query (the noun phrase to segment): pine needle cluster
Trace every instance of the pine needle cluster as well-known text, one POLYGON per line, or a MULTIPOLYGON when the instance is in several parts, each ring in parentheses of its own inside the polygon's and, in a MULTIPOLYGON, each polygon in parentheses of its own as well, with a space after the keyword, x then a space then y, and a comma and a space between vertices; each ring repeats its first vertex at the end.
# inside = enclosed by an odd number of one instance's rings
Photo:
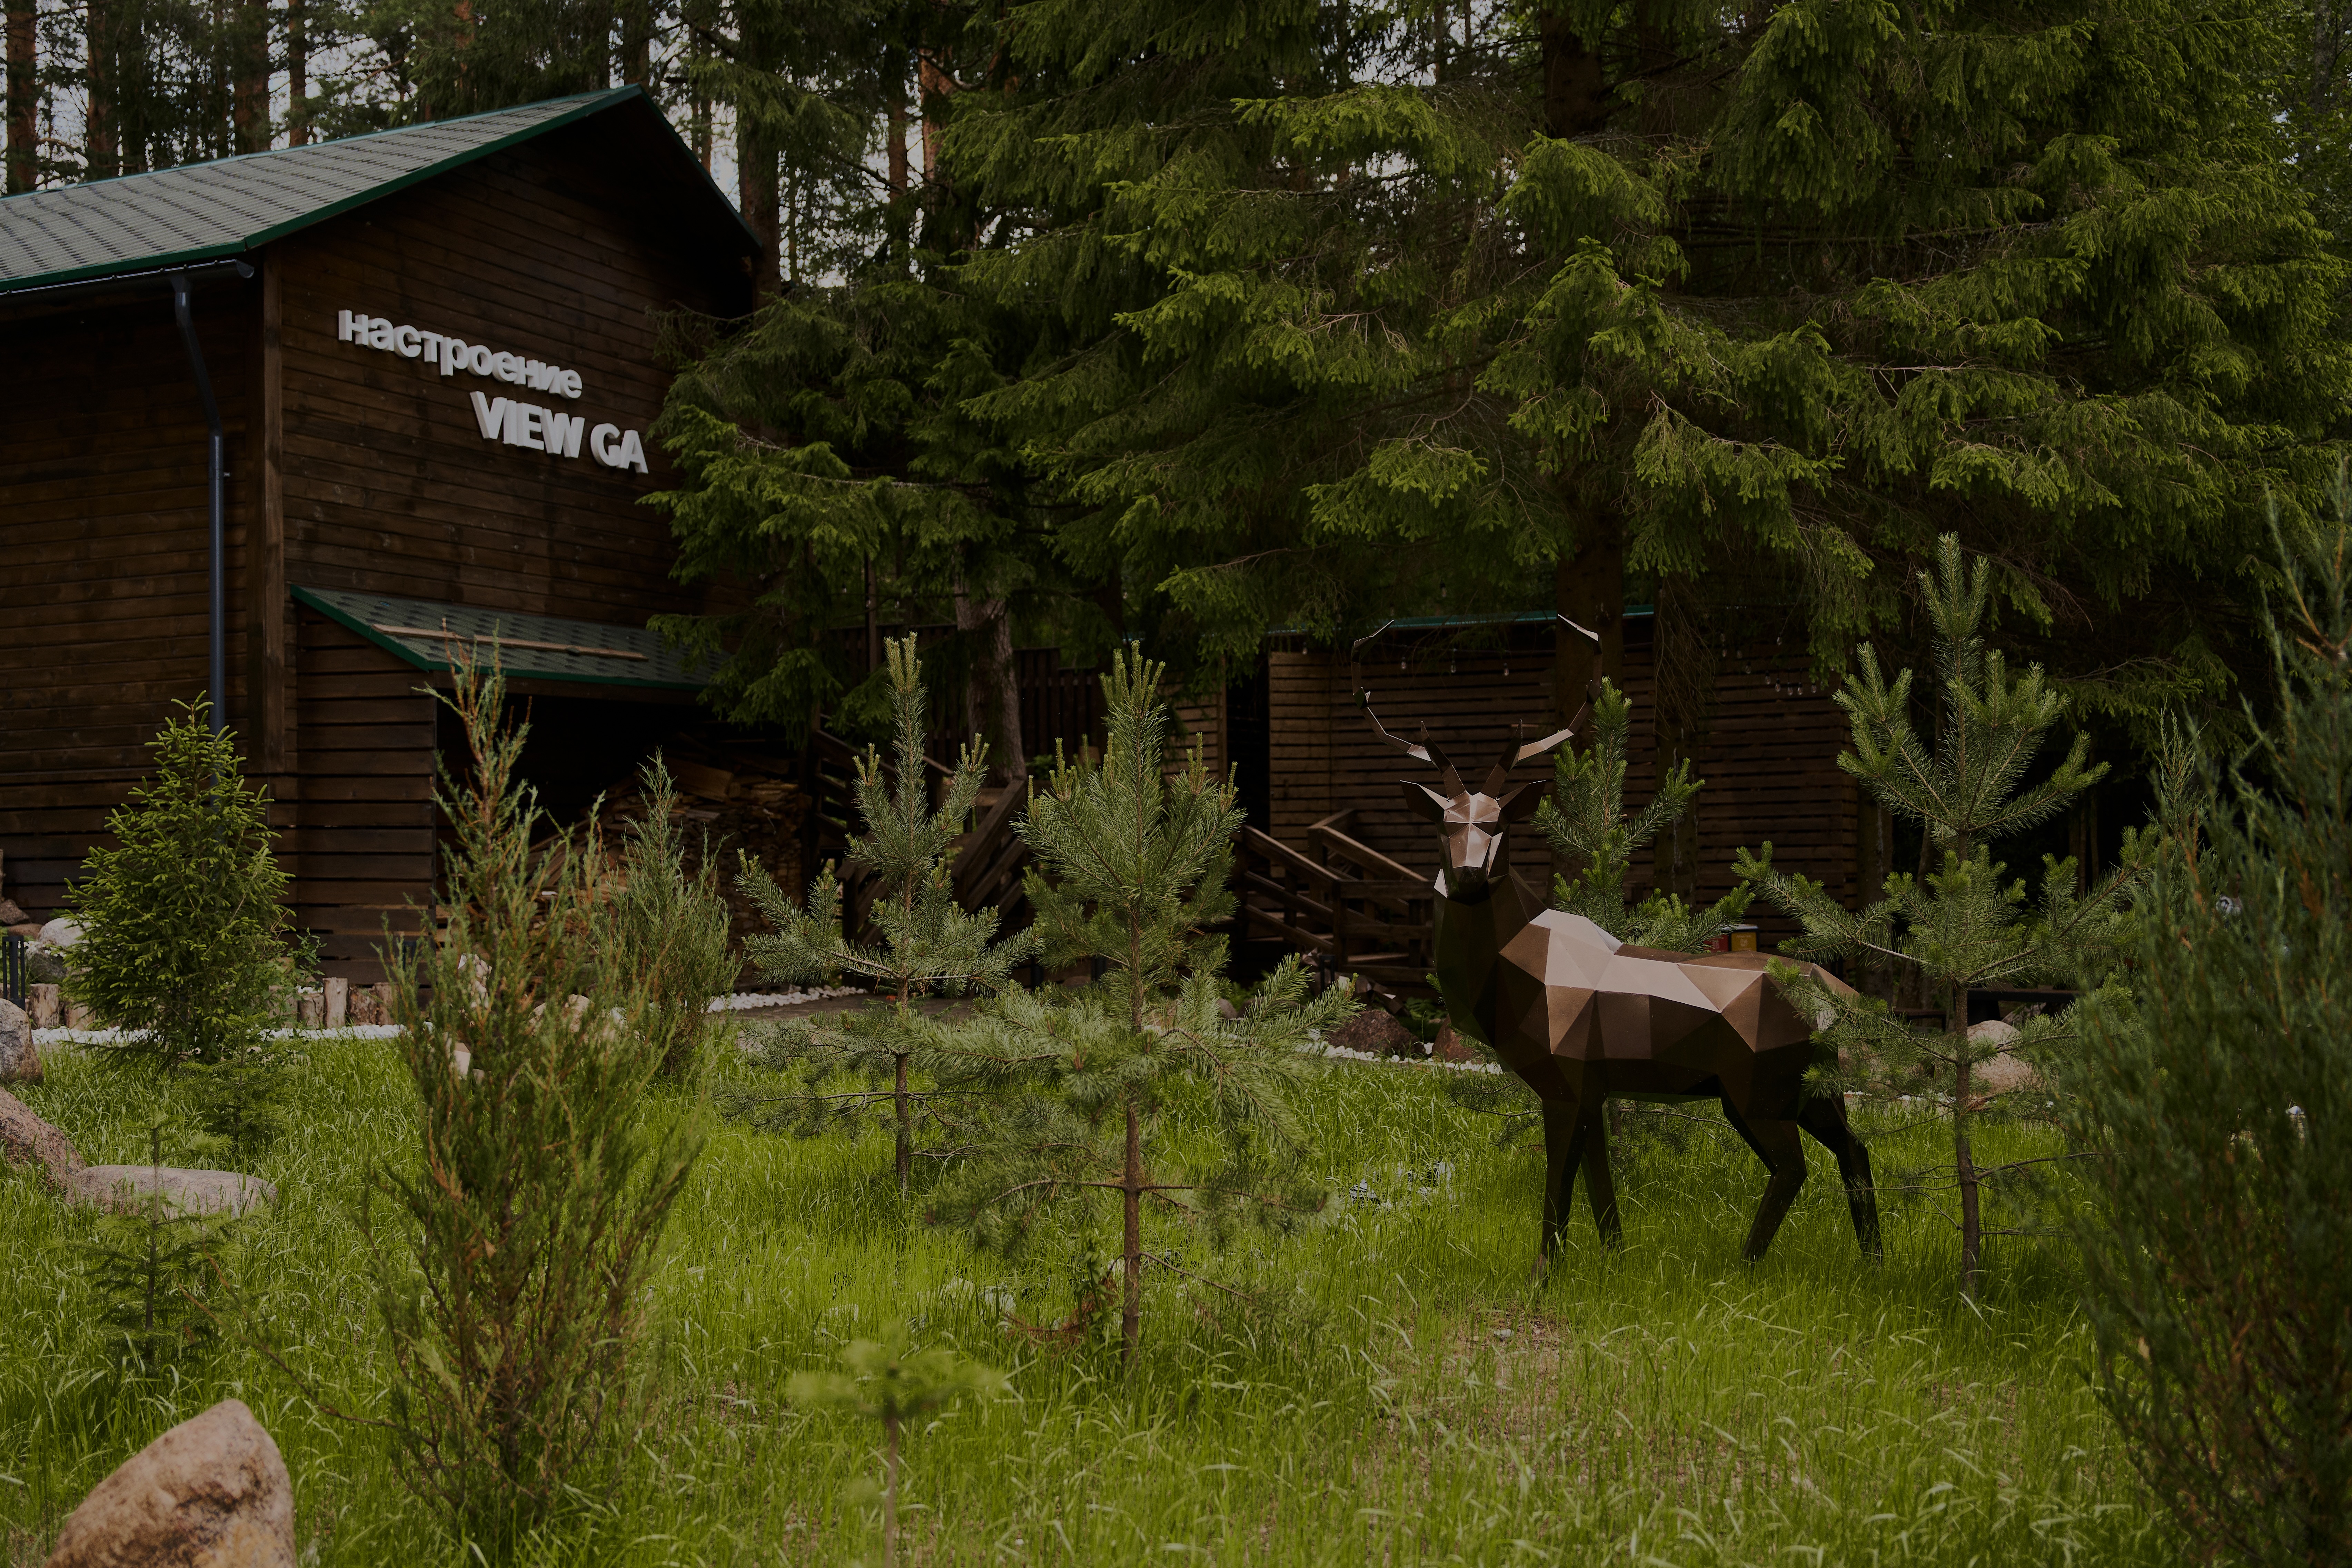
POLYGON ((869 913, 880 941, 867 945, 845 931, 844 886, 829 863, 811 886, 806 905, 794 905, 758 865, 746 861, 740 882, 773 929, 745 944, 764 978, 787 984, 825 981, 848 973, 867 980, 887 1001, 831 1018, 805 1020, 767 1037, 758 1049, 770 1065, 803 1073, 803 1084, 789 1095, 751 1097, 772 1123, 813 1134, 844 1121, 860 1124, 877 1108, 887 1110, 895 1136, 894 1171, 902 1194, 908 1188, 916 1143, 916 1115, 940 1092, 916 1083, 933 1071, 944 1026, 917 1005, 926 996, 968 994, 1000 990, 1033 949, 1026 932, 998 941, 999 912, 964 910, 954 900, 951 869, 955 841, 973 809, 988 772, 985 743, 968 744, 932 805, 922 744, 928 699, 912 636, 886 644, 894 715, 893 762, 887 772, 872 747, 858 762, 855 805, 866 831, 849 842, 847 861, 878 883, 869 913), (866 1087, 836 1089, 845 1079, 866 1087))
POLYGON ((1685 905, 1677 894, 1653 889, 1637 906, 1628 906, 1626 889, 1633 855, 1686 815, 1705 784, 1691 777, 1687 758, 1661 773, 1653 800, 1630 816, 1622 802, 1632 700, 1604 677, 1591 709, 1586 745, 1563 748, 1556 759, 1554 789, 1534 819, 1559 860, 1577 869, 1575 876, 1555 875, 1552 907, 1585 917, 1622 942, 1652 949, 1693 952, 1743 915, 1753 895, 1743 883, 1706 908, 1685 905))
POLYGON ((1771 868, 1771 846, 1739 852, 1736 870, 1804 927, 1782 950, 1798 957, 1906 966, 1919 973, 1945 1016, 1940 1030, 1913 1026, 1875 998, 1832 990, 1782 964, 1773 973, 1796 1005, 1829 1021, 1817 1038, 1838 1048, 1840 1068, 1819 1074, 1821 1089, 1906 1100, 1949 1121, 1953 1152, 1948 1173, 1932 1184, 1958 1194, 1960 1289, 1974 1298, 1986 1228, 1980 1200, 1988 1181, 2021 1174, 2022 1168, 1979 1169, 1969 1131, 1983 1115, 2031 1116, 2055 1110, 2066 1049, 2080 1040, 2074 1005, 2011 1026, 1968 1026, 1968 993, 1975 987, 2097 987, 2112 974, 2129 926, 2128 906, 2161 841, 2158 830, 2126 830, 2119 858, 2084 888, 2073 860, 2045 857, 2038 894, 1991 858, 1990 843, 2045 823, 2106 771, 2088 763, 2085 736, 2041 780, 2028 784, 2035 759, 2066 707, 2037 665, 2012 676, 2000 651, 1986 647, 1987 564, 1965 563, 1956 535, 1940 540, 1936 570, 1918 576, 1937 656, 1936 728, 1930 740, 1913 725, 1911 671, 1887 682, 1870 647, 1857 649, 1858 672, 1833 699, 1851 719, 1852 747, 1839 761, 1889 811, 1916 821, 1943 852, 1940 868, 1925 876, 1890 875, 1878 900, 1849 911, 1820 884, 1771 868), (2004 1057, 2028 1070, 1989 1083, 1987 1067, 2004 1057), (2032 1092, 2013 1092, 2030 1073, 2032 1092))

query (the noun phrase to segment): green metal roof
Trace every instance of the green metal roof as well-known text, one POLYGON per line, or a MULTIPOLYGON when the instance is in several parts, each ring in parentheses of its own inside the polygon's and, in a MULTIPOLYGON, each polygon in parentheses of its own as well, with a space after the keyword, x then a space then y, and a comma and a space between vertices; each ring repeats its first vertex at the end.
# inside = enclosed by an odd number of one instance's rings
POLYGON ((698 691, 709 677, 646 628, 515 613, 352 591, 295 587, 293 597, 421 670, 448 671, 457 649, 487 657, 495 644, 502 669, 509 678, 698 691))
MULTIPOLYGON (((0 293, 234 256, 510 146, 646 95, 632 86, 299 147, 292 147, 0 199, 0 293)), ((713 185, 710 197, 724 207, 725 201, 713 185)))

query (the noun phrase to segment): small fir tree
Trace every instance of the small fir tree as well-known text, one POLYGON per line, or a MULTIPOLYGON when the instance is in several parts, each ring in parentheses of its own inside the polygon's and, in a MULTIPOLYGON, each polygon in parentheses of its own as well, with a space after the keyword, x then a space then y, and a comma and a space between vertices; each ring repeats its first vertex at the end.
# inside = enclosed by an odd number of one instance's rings
POLYGON ((2288 560, 2270 625, 2279 697, 2221 812, 2200 813, 2194 788, 2159 795, 2159 818, 2172 833, 2146 892, 2131 952, 2134 997, 2104 999, 2089 1019, 2082 1133, 2103 1156, 2087 1166, 2101 1200, 2080 1225, 2098 1347, 2097 1384, 2147 1484, 2204 1558, 2280 1565, 2352 1562, 2352 1003, 2343 981, 2352 963, 2352 499, 2338 484, 2335 523, 2288 560))
POLYGON ((1964 563, 1956 535, 1940 540, 1937 571, 1918 575, 1937 658, 1937 720, 1932 742, 1913 729, 1910 671, 1886 683, 1867 644, 1857 649, 1859 672, 1834 699, 1851 719, 1853 749, 1838 759, 1887 810, 1916 821, 1944 852, 1939 872, 1889 876, 1881 900, 1850 912, 1819 883, 1773 869, 1769 841, 1759 854, 1741 849, 1735 868, 1805 928, 1782 949, 1801 958, 1856 960, 1912 966, 1945 1012, 1942 1030, 1913 1026, 1874 998, 1831 989, 1783 964, 1773 974, 1800 1010, 1831 1021, 1816 1037, 1838 1048, 1844 1070, 1823 1074, 1821 1088, 1889 1097, 1920 1094, 1951 1122, 1951 1181, 1958 1193, 1961 1293, 1976 1297, 1984 1228, 1980 1189, 2001 1172, 1978 1168, 1970 1130, 1985 1112, 2023 1113, 1980 1080, 1979 1069, 1998 1056, 2013 1056, 2052 1082, 2051 1051, 2076 1037, 2072 1010, 2008 1029, 1971 1033, 1966 1020, 1971 988, 2051 983, 2087 988, 2111 972, 2127 903, 2157 846, 2158 835, 2128 831, 2117 862, 2083 890, 2074 860, 2045 858, 2041 896, 2029 903, 2024 882, 2007 883, 1989 845, 2046 822, 2106 771, 2086 763, 2088 738, 2078 734, 2066 756, 2038 784, 2022 783, 2065 704, 2037 666, 2011 678, 2000 653, 1983 645, 1988 569, 1964 563))
POLYGON ((286 1054, 280 1047, 254 1042, 221 1060, 187 1062, 182 1069, 194 1078, 197 1122, 204 1131, 203 1146, 208 1157, 226 1159, 232 1168, 250 1161, 271 1144, 283 1130, 283 1100, 289 1086, 286 1054))
POLYGON ((216 1336, 211 1314, 204 1308, 219 1277, 215 1265, 225 1245, 219 1226, 204 1216, 173 1213, 160 1183, 164 1124, 160 1119, 148 1126, 152 1168, 158 1173, 154 1187, 133 1212, 107 1212, 98 1219, 92 1238, 79 1247, 81 1275, 100 1299, 93 1320, 118 1367, 125 1373, 152 1373, 181 1363, 209 1347, 216 1336))
POLYGON ((1638 813, 1628 816, 1623 805, 1626 744, 1633 707, 1629 699, 1604 677, 1589 720, 1590 744, 1559 752, 1552 795, 1539 808, 1535 822, 1559 858, 1577 872, 1554 877, 1553 907, 1587 918, 1621 941, 1633 945, 1676 952, 1698 952, 1707 939, 1740 919, 1753 895, 1743 883, 1706 908, 1686 906, 1677 895, 1653 889, 1637 907, 1627 905, 1626 884, 1633 854, 1683 817, 1703 787, 1704 781, 1690 777, 1688 759, 1680 760, 1662 773, 1654 797, 1638 813))
POLYGON ((646 1127, 646 1099, 664 1050, 657 1003, 635 969, 595 961, 616 944, 607 863, 593 832, 532 842, 543 821, 533 792, 515 776, 526 729, 501 727, 504 683, 498 669, 459 660, 450 702, 471 747, 470 773, 461 780, 444 762, 439 801, 454 839, 443 860, 447 927, 428 942, 397 946, 391 957, 397 1042, 419 1100, 415 1157, 377 1172, 373 1187, 398 1215, 391 1227, 367 1224, 379 1306, 394 1363, 390 1412, 404 1480, 476 1537, 505 1544, 555 1506, 619 1404, 664 1226, 699 1147, 688 1121, 658 1133, 646 1127))
POLYGON ((865 977, 889 1000, 833 1019, 806 1021, 773 1036, 761 1052, 770 1062, 806 1072, 805 1091, 760 1101, 782 1108, 784 1121, 810 1133, 887 1105, 895 1132, 894 1171, 902 1194, 910 1184, 916 1106, 931 1092, 918 1090, 913 1077, 940 1043, 940 1027, 915 1005, 927 994, 998 990, 1033 947, 1026 933, 996 942, 999 915, 995 910, 966 911, 953 899, 950 868, 955 839, 973 807, 986 775, 986 746, 980 742, 965 747, 935 809, 929 805, 921 738, 928 703, 912 636, 886 645, 895 717, 894 765, 887 774, 872 747, 858 763, 856 806, 866 831, 849 844, 848 862, 871 873, 880 884, 870 914, 882 940, 872 947, 855 942, 845 930, 843 889, 830 863, 812 885, 805 908, 794 906, 761 868, 747 860, 740 882, 774 928, 774 934, 751 937, 746 946, 765 978, 781 984, 814 983, 845 973, 865 977), (827 1086, 845 1076, 879 1087, 835 1091, 827 1086))
POLYGON ((186 702, 151 744, 154 772, 108 820, 115 846, 91 851, 73 900, 84 933, 71 952, 66 988, 103 1023, 124 1031, 118 1052, 159 1067, 227 1060, 257 1040, 275 1017, 278 995, 289 983, 286 876, 272 855, 268 797, 240 777, 233 732, 211 733, 207 701, 186 702))
POLYGON ((730 987, 741 965, 731 947, 729 912, 708 855, 698 876, 687 873, 675 784, 658 754, 642 771, 641 813, 626 820, 618 888, 611 900, 612 961, 646 990, 647 1025, 664 1077, 689 1083, 699 1078, 709 1026, 709 1002, 730 987))
POLYGON ((1118 1204, 1122 1353, 1131 1362, 1139 1342, 1142 1266, 1145 1212, 1147 1204, 1207 1225, 1221 1238, 1240 1213, 1276 1222, 1315 1202, 1297 1174, 1305 1137, 1293 1106, 1310 1030, 1334 1028, 1355 1006, 1341 987, 1310 1000, 1305 970, 1288 958, 1238 1011, 1220 1005, 1225 941, 1211 929, 1234 909, 1226 884, 1232 837, 1243 820, 1230 784, 1207 775, 1196 750, 1179 772, 1164 767, 1160 666, 1123 649, 1105 677, 1108 739, 1099 764, 1058 763, 1017 829, 1035 858, 1025 885, 1047 965, 1101 963, 1104 977, 1069 1002, 1016 990, 992 1005, 943 1058, 955 1079, 992 1089, 965 1131, 970 1158, 960 1169, 941 1212, 970 1224, 982 1245, 1016 1248, 1045 1216, 1074 1204, 1084 1220, 1107 1197, 1118 1204), (1190 1098, 1201 1120, 1176 1137, 1176 1101, 1190 1098))
POLYGON ((965 1394, 991 1397, 1009 1392, 1009 1382, 1001 1372, 962 1360, 944 1346, 913 1352, 902 1329, 880 1341, 855 1340, 839 1352, 842 1372, 797 1372, 787 1383, 787 1397, 804 1407, 837 1409, 882 1421, 885 1435, 884 1563, 896 1563, 901 1436, 906 1426, 965 1394))

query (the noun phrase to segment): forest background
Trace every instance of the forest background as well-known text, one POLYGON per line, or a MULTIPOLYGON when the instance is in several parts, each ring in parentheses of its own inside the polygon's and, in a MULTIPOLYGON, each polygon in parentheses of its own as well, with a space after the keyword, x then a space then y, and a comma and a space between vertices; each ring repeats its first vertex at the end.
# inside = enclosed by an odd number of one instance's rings
POLYGON ((666 494, 686 576, 730 574, 756 589, 742 613, 666 628, 726 651, 711 700, 733 719, 792 725, 880 718, 884 627, 953 625, 936 658, 1004 772, 1023 773, 1012 648, 1056 643, 1077 663, 1138 637, 1196 689, 1249 668, 1272 626, 1341 643, 1394 616, 1558 609, 1600 637, 1560 636, 1562 706, 1622 665, 1624 605, 1656 605, 1660 765, 1687 754, 1716 650, 1755 617, 1800 616, 1825 673, 1868 638, 1897 667, 1926 652, 1910 584, 1943 531, 1994 563, 1996 636, 2049 668, 2107 750, 2142 751, 2167 710, 2228 731, 2257 682, 2259 605, 2276 557, 2265 516, 2302 531, 2337 461, 2352 370, 2344 347, 2352 17, 2327 0, 1793 0, 1788 4, 1097 0, 6 0, 6 184, 18 192, 635 82, 653 95, 761 237, 761 308, 742 321, 673 321, 679 374, 661 428, 680 478, 666 494))

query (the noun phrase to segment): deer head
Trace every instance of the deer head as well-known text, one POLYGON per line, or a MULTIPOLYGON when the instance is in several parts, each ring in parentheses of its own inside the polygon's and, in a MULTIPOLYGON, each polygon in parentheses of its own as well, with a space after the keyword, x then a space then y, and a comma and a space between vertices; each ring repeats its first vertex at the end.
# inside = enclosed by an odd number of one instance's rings
POLYGON ((1510 788, 1507 776, 1515 766, 1550 751, 1575 732, 1576 723, 1528 745, 1507 744, 1479 789, 1466 788, 1458 770, 1426 735, 1418 745, 1391 734, 1367 706, 1367 713, 1378 734, 1405 753, 1435 768, 1443 791, 1412 780, 1400 781, 1408 808, 1438 827, 1441 868, 1435 888, 1440 896, 1464 904, 1480 901, 1490 894, 1495 878, 1507 873, 1507 828, 1531 816, 1544 799, 1543 780, 1535 780, 1510 788))
MULTIPOLYGON (((1390 732, 1371 711, 1369 691, 1358 687, 1367 715, 1378 735, 1407 754, 1436 769, 1443 792, 1411 780, 1401 781, 1408 809, 1438 826, 1442 867, 1435 886, 1440 897, 1460 903, 1480 902, 1490 894, 1495 879, 1507 868, 1507 828, 1533 816, 1545 797, 1541 780, 1509 788, 1507 776, 1516 766, 1547 752, 1570 737, 1584 721, 1589 705, 1567 727, 1529 744, 1507 744, 1479 790, 1467 789, 1457 769, 1424 732, 1421 743, 1409 742, 1390 732)), ((1598 645, 1601 638, 1589 629, 1560 615, 1558 621, 1598 645)), ((1364 646, 1387 629, 1387 625, 1354 644, 1350 666, 1364 646)))

